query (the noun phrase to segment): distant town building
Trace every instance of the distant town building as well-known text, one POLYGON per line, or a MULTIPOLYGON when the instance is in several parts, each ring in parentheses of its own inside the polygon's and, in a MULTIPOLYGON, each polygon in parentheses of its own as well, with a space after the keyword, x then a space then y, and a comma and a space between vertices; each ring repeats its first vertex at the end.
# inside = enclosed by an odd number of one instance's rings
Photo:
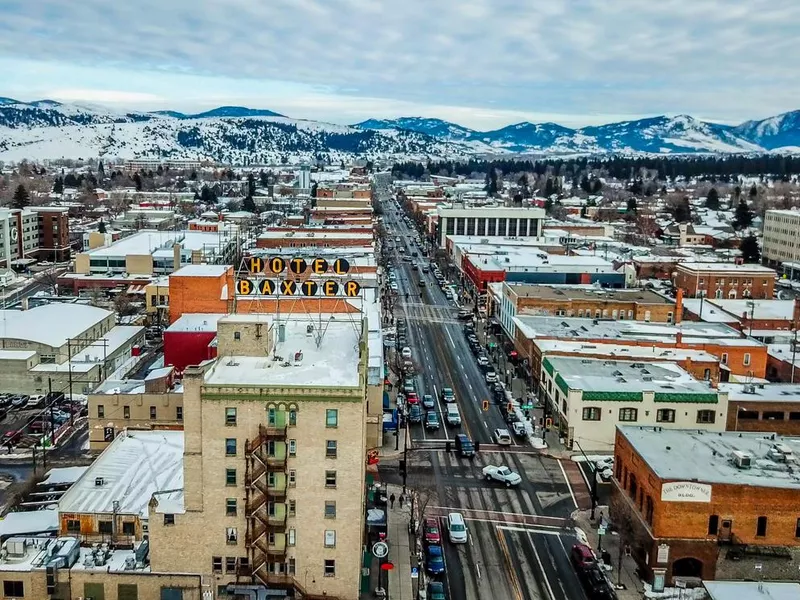
POLYGON ((776 273, 773 269, 757 265, 747 265, 728 263, 690 263, 686 262, 676 265, 674 283, 675 287, 684 289, 686 297, 705 297, 719 299, 745 299, 749 298, 772 299, 774 295, 774 289, 776 273))

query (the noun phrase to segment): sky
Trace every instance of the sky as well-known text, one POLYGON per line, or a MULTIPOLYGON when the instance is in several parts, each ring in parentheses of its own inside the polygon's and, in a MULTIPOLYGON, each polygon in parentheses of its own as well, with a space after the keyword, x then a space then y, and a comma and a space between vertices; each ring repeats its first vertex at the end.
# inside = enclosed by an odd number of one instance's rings
POLYGON ((67 102, 100 104, 115 109, 200 111, 224 104, 271 109, 289 116, 347 124, 370 118, 409 116, 439 117, 481 130, 526 120, 576 127, 662 114, 688 114, 707 120, 736 123, 800 108, 800 70, 795 67, 800 51, 800 2, 793 0, 348 0, 134 0, 126 1, 3 0, 0 30, 0 95, 27 101, 46 98, 67 102))

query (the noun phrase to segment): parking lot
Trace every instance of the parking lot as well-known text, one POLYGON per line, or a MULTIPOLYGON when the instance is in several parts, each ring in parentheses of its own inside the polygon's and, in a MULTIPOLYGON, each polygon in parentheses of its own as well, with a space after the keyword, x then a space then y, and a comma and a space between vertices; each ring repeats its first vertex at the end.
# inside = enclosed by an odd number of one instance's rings
POLYGON ((85 413, 86 409, 82 401, 76 401, 71 404, 63 394, 54 394, 49 398, 45 396, 33 396, 14 394, 0 394, 0 446, 6 447, 10 453, 15 448, 27 448, 40 444, 42 437, 50 432, 53 428, 57 429, 62 424, 85 413))

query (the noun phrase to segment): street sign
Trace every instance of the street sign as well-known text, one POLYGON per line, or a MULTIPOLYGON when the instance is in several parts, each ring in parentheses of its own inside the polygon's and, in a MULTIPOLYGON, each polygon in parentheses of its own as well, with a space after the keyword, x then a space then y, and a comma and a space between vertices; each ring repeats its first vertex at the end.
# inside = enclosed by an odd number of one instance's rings
POLYGON ((411 578, 414 579, 415 579, 419 577, 419 571, 418 567, 412 567, 411 570, 411 578))
POLYGON ((602 536, 606 534, 606 528, 605 526, 601 526, 599 527, 598 528, 598 536, 602 536))
POLYGON ((388 554, 389 549, 387 544, 384 542, 377 542, 372 546, 372 551, 373 555, 377 558, 385 558, 388 554))

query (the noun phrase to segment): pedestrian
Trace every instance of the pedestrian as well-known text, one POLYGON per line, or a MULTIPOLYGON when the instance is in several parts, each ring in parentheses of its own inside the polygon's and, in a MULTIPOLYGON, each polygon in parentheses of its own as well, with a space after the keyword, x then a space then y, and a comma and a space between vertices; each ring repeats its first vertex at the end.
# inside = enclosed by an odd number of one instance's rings
POLYGON ((393 510, 393 506, 395 501, 395 495, 392 493, 389 498, 390 505, 390 509, 391 507, 393 510))
POLYGON ((402 494, 399 497, 399 504, 400 508, 402 508, 404 504, 405 500, 405 498, 404 494, 400 493, 402 494))

